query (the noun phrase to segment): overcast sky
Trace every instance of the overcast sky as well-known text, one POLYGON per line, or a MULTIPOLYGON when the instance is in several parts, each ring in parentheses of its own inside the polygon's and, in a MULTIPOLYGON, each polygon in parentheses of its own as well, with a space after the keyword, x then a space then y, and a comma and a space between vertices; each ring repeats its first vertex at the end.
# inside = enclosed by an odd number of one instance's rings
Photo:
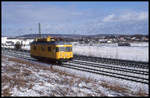
POLYGON ((148 2, 25 2, 21 1, 23 2, 2 2, 2 35, 5 36, 14 36, 26 34, 33 34, 38 33, 38 24, 40 21, 41 25, 41 31, 44 35, 44 33, 59 34, 92 34, 148 34, 148 2))

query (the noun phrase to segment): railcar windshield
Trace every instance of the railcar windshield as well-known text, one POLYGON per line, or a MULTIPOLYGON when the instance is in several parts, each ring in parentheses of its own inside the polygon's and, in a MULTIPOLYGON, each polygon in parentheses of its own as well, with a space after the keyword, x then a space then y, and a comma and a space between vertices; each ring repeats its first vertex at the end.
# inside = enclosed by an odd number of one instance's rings
POLYGON ((72 47, 66 47, 66 51, 69 52, 73 51, 72 50, 72 47))
POLYGON ((72 51, 72 47, 56 47, 56 52, 62 51, 67 52, 71 52, 72 51))

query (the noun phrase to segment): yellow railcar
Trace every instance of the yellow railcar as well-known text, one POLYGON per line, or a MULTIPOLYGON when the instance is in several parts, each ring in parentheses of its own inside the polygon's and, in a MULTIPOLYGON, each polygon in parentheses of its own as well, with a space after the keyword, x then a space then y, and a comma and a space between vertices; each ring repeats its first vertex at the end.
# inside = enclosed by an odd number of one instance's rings
POLYGON ((71 60, 73 59, 72 44, 68 43, 69 42, 56 41, 52 38, 50 37, 46 37, 48 38, 43 38, 37 39, 30 44, 30 53, 31 57, 39 59, 45 59, 53 61, 59 61, 59 62, 71 60))

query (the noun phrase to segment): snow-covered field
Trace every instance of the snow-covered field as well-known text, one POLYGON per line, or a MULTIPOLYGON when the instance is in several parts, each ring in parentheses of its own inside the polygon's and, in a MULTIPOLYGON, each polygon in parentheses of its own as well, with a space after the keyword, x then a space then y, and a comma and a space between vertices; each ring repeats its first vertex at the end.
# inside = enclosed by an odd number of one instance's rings
POLYGON ((55 66, 51 64, 46 64, 38 63, 34 64, 28 61, 26 61, 9 56, 2 56, 2 65, 1 70, 2 76, 2 80, 1 84, 2 88, 2 96, 148 96, 148 85, 139 83, 122 81, 114 80, 110 78, 107 78, 103 76, 98 76, 87 73, 82 72, 65 68, 59 66, 55 66), (88 77, 89 75, 96 78, 88 77), (78 73, 78 75, 76 74, 74 73, 78 73))
POLYGON ((148 62, 149 58, 149 57, 148 53, 149 55, 148 47, 149 49, 148 43, 131 43, 131 47, 125 46, 117 46, 117 44, 105 44, 93 45, 91 46, 87 44, 88 45, 83 44, 79 44, 73 45, 73 50, 74 54, 84 55, 89 56, 101 57, 108 58, 113 58, 120 59, 131 60, 140 61, 144 61, 148 62))

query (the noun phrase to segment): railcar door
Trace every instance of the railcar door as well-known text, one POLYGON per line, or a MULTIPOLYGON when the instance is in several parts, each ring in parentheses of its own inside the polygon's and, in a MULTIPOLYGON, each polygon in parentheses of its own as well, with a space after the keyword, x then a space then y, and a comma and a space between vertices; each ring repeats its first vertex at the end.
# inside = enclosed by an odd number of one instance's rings
POLYGON ((48 54, 50 58, 55 59, 55 54, 56 50, 55 52, 55 46, 53 45, 49 45, 48 48, 48 54))
POLYGON ((56 50, 55 45, 52 45, 52 56, 55 60, 56 56, 56 50))

